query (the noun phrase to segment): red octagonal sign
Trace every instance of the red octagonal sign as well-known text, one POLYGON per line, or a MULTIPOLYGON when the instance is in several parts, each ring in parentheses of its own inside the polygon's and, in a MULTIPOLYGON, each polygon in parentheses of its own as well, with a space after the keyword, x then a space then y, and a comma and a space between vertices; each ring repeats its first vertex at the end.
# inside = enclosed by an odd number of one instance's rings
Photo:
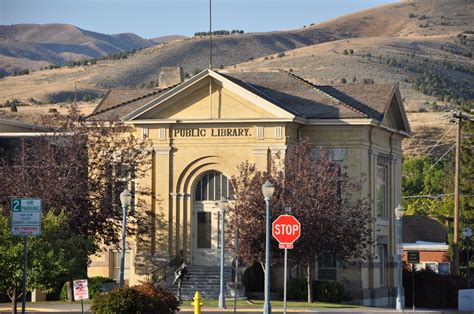
POLYGON ((291 215, 281 215, 272 223, 272 234, 279 243, 281 248, 292 248, 293 242, 297 240, 300 236, 301 232, 301 225, 299 221, 295 217, 291 215))

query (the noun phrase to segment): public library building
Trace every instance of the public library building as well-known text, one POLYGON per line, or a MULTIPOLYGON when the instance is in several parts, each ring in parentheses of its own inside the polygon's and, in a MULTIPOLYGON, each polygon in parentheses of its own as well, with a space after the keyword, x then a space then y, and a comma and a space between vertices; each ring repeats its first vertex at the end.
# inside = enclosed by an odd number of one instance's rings
MULTIPOLYGON (((393 305, 396 297, 394 208, 401 202, 402 139, 410 136, 410 130, 397 84, 351 84, 328 86, 315 85, 291 73, 283 71, 265 72, 219 72, 207 69, 187 80, 166 88, 154 89, 110 89, 88 120, 110 120, 119 119, 133 126, 138 137, 149 138, 152 142, 152 166, 146 182, 140 183, 150 187, 152 195, 146 202, 150 209, 162 217, 165 228, 158 234, 150 234, 151 244, 145 248, 132 239, 127 239, 125 280, 131 285, 137 284, 152 272, 154 260, 168 263, 180 256, 191 266, 218 266, 220 261, 218 240, 219 200, 222 195, 232 200, 231 176, 237 174, 237 165, 247 160, 265 170, 271 154, 284 151, 301 137, 309 137, 314 145, 328 148, 334 159, 346 166, 350 177, 367 179, 361 193, 370 200, 372 213, 376 219, 372 227, 374 243, 373 250, 374 259, 362 265, 343 269, 334 259, 326 258, 315 265, 316 279, 344 281, 346 289, 355 301, 363 305, 382 306, 393 305)), ((121 258, 115 248, 109 248, 98 257, 94 257, 89 268, 89 276, 104 276, 118 279, 121 258)), ((232 263, 233 253, 229 253, 225 263, 230 267, 232 263)), ((272 284, 278 288, 279 280, 272 272, 272 284)))

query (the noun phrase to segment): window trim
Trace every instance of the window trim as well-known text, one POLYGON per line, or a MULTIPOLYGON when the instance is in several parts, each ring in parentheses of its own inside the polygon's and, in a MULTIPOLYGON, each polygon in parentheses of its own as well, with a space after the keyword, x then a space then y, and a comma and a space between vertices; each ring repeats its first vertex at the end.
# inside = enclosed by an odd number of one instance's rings
POLYGON ((389 214, 389 195, 390 191, 389 187, 390 183, 390 173, 389 158, 381 155, 377 156, 377 161, 375 167, 375 212, 377 219, 384 221, 388 220, 389 214), (379 208, 379 185, 383 186, 383 193, 382 208, 379 208), (384 176, 383 181, 384 182, 380 183, 379 178, 379 169, 384 169, 384 176))

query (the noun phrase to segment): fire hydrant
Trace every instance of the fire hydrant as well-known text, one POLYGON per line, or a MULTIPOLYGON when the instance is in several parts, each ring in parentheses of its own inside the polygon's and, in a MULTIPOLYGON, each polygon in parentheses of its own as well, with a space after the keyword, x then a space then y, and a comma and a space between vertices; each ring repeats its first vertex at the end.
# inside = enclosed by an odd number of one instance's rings
POLYGON ((190 304, 194 306, 194 314, 201 314, 201 308, 203 304, 203 298, 202 300, 201 295, 198 290, 196 292, 193 299, 194 302, 193 302, 190 304))

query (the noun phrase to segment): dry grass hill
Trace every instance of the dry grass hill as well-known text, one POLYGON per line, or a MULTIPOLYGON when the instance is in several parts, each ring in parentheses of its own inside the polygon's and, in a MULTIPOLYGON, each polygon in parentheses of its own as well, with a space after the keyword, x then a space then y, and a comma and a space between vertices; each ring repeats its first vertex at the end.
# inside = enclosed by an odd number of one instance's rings
MULTIPOLYGON (((358 84, 399 82, 407 110, 411 112, 410 116, 412 127, 417 133, 412 141, 413 151, 422 150, 422 146, 417 137, 437 139, 436 135, 449 127, 443 113, 430 112, 414 113, 421 111, 436 111, 450 108, 463 99, 474 99, 474 62, 472 58, 474 51, 474 0, 417 0, 399 2, 347 15, 315 25, 311 24, 299 29, 286 31, 219 36, 213 36, 213 67, 230 71, 288 69, 319 84, 358 84)), ((160 44, 140 51, 126 59, 100 61, 93 65, 31 72, 27 75, 0 79, 0 104, 11 98, 17 98, 26 103, 31 103, 30 98, 43 102, 72 98, 75 84, 78 93, 96 95, 111 87, 123 87, 154 86, 162 66, 182 66, 188 75, 208 66, 209 43, 207 38, 193 37, 160 44)))
POLYGON ((84 30, 69 24, 18 24, 16 25, 0 25, 0 74, 11 74, 16 69, 26 69, 33 70, 53 64, 63 65, 68 61, 98 58, 115 53, 149 46, 182 38, 184 36, 173 36, 159 37, 148 40, 132 33, 125 33, 110 35, 84 30))

